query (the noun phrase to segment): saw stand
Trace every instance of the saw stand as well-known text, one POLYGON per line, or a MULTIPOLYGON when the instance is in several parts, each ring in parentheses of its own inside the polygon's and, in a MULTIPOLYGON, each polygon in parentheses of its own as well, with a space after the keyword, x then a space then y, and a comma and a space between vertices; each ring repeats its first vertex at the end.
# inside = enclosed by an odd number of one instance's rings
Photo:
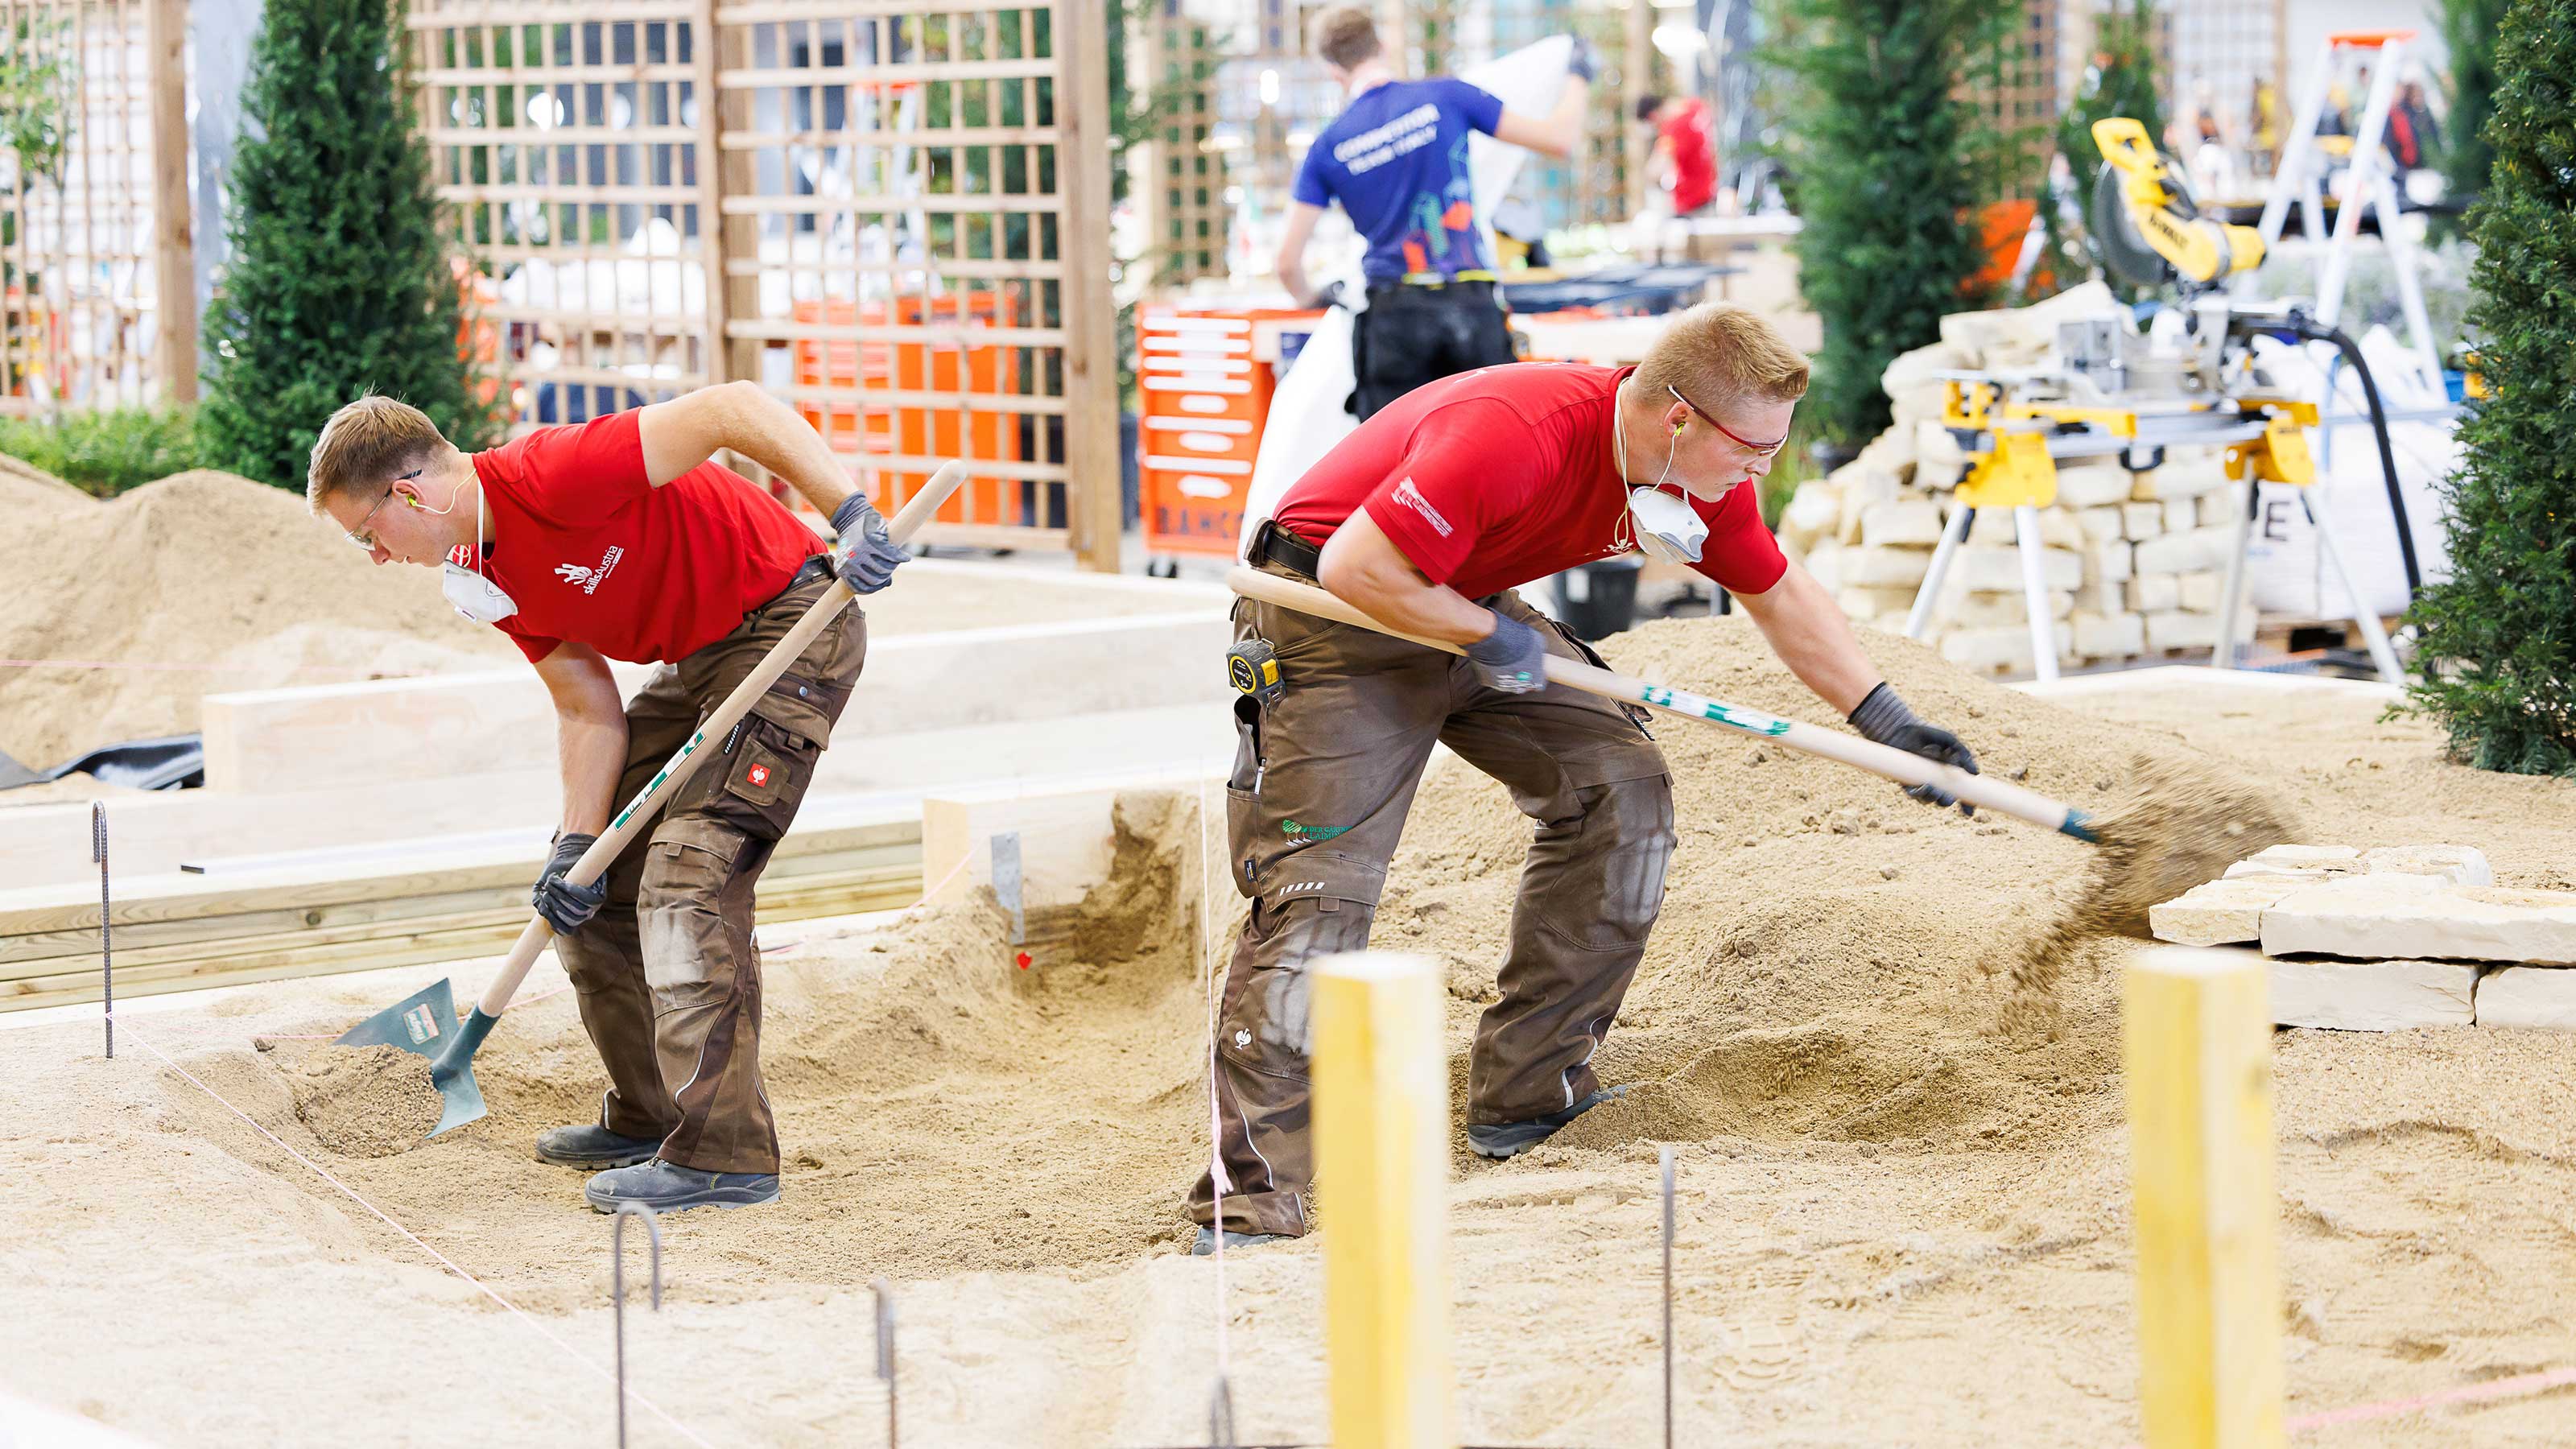
MULTIPOLYGON (((2322 192, 2332 160, 2327 141, 2348 139, 2351 146, 2333 231, 2320 256, 2314 317, 2321 326, 2337 326, 2364 209, 2373 210, 2391 263, 2412 350, 2425 382, 2438 393, 2443 374, 2423 296, 2416 250, 2400 229, 2400 200, 2383 144, 2412 30, 2330 33, 2322 42, 2311 66, 2257 227, 2267 252, 2275 250, 2294 199, 2300 208, 2304 235, 2312 241, 2328 238, 2322 212, 2322 192), (2351 137, 2322 138, 2317 131, 2346 52, 2376 52, 2370 88, 2351 137)), ((2237 281, 2239 295, 2250 280, 2250 272, 2237 281)))
POLYGON ((2048 682, 2059 678, 2056 631, 2042 567, 2039 510, 2055 504, 2057 482, 2044 437, 2038 432, 1996 430, 1993 451, 1980 457, 1955 489, 1956 505, 1939 541, 1904 626, 1906 638, 1919 640, 1933 619, 1945 574, 1981 507, 2012 509, 2037 680, 2048 682))
POLYGON ((2226 476, 2246 493, 2225 568, 2212 666, 2234 669, 2236 622, 2243 597, 2246 555, 2262 482, 2295 486, 2324 553, 2344 589, 2383 681, 2402 684, 2404 675, 2380 621, 2364 603, 2330 525, 2304 432, 2320 419, 2317 404, 2283 396, 2250 394, 2176 411, 2022 400, 2010 396, 2011 379, 1951 373, 1943 423, 1967 444, 1982 440, 1955 492, 1957 504, 1936 548, 1904 627, 1905 636, 1919 640, 1934 617, 1946 573, 1979 508, 2012 508, 2037 680, 2045 682, 2059 678, 2054 621, 2043 572, 2039 512, 2056 501, 2056 459, 2116 457, 2134 473, 2161 462, 2167 445, 2224 446, 2226 476))

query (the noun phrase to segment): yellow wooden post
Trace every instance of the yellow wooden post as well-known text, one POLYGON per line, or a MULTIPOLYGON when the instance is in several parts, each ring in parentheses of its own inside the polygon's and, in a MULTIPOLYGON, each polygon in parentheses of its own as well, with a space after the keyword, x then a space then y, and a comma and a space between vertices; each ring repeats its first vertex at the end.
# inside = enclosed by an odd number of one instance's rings
POLYGON ((2124 977, 2124 1061, 2132 1141, 2139 1293, 2142 1415, 2147 1449, 2251 1449, 2284 1443, 2282 1356, 2266 967, 2252 951, 2166 946, 2141 950, 2124 977))
POLYGON ((1449 1149, 1442 990, 1438 965, 1430 957, 1361 951, 1327 958, 1313 967, 1314 1128, 1319 1185, 1329 1205, 1322 1231, 1331 1432, 1335 1449, 1452 1449, 1456 1444, 1450 1335, 1450 1291, 1444 1218, 1449 1149))

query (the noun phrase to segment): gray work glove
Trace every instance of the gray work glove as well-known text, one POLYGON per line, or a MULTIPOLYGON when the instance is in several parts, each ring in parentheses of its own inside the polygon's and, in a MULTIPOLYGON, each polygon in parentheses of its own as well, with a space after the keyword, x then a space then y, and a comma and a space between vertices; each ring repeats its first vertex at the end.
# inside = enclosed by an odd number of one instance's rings
POLYGON ((1496 624, 1490 634, 1466 647, 1466 652, 1481 685, 1508 694, 1525 694, 1543 690, 1547 684, 1544 669, 1546 650, 1540 634, 1530 626, 1491 609, 1496 624))
POLYGON ((911 557, 908 550, 892 542, 886 521, 863 494, 855 493, 836 508, 831 521, 838 537, 829 554, 836 574, 855 594, 869 594, 888 585, 896 567, 911 557))
POLYGON ((1568 74, 1589 84, 1597 78, 1597 61, 1593 48, 1583 36, 1572 36, 1572 48, 1567 65, 1568 74))
POLYGON ((532 891, 532 905, 560 935, 574 933, 591 920, 606 901, 607 890, 605 875, 585 886, 574 886, 565 876, 598 837, 587 833, 558 834, 548 862, 532 891))
MULTIPOLYGON (((1886 682, 1880 682, 1848 716, 1848 722, 1867 739, 1975 774, 1980 772, 1974 755, 1955 734, 1920 720, 1886 682)), ((1956 803, 1963 814, 1974 816, 1974 804, 1962 803, 1949 793, 1929 784, 1904 788, 1905 795, 1943 808, 1956 803)))

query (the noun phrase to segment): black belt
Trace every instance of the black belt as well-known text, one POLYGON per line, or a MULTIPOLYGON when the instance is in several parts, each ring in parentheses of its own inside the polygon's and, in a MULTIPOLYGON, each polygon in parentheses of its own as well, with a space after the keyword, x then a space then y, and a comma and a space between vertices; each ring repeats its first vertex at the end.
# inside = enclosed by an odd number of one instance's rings
POLYGON ((1287 530, 1274 520, 1266 520, 1260 525, 1247 556, 1254 565, 1268 563, 1287 568, 1311 580, 1320 580, 1320 549, 1287 530))

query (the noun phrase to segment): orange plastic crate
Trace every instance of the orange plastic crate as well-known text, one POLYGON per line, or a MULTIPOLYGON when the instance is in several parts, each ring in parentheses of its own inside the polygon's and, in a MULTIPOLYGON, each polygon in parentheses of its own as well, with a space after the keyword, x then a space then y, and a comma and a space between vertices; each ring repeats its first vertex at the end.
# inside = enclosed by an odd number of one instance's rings
MULTIPOLYGON (((794 377, 798 386, 1003 397, 1023 393, 1019 349, 1008 344, 946 341, 863 341, 855 338, 797 338, 794 377)), ((865 408, 807 401, 799 409, 835 451, 868 455, 1011 462, 1023 458, 1019 412, 957 404, 907 403, 865 408)), ((836 327, 922 326, 943 323, 1005 327, 1016 325, 1016 307, 1009 297, 990 291, 861 303, 838 300, 800 302, 794 309, 796 321, 836 327)), ((1021 479, 972 473, 967 482, 935 515, 940 522, 988 525, 1021 524, 1021 479)), ((928 482, 928 471, 915 466, 874 467, 873 501, 889 515, 928 482)))

